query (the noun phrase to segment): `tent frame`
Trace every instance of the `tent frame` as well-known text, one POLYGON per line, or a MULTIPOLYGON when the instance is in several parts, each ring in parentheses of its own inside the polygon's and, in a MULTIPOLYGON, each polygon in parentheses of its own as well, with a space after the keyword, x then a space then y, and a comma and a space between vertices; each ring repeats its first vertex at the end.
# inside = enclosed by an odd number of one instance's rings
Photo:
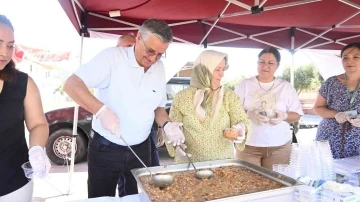
MULTIPOLYGON (((294 55, 297 51, 303 48, 314 49, 328 44, 335 43, 345 46, 346 44, 341 41, 360 37, 360 34, 342 38, 336 40, 324 37, 325 34, 336 28, 349 29, 355 29, 360 28, 360 25, 342 25, 342 24, 360 14, 360 5, 354 3, 349 0, 338 0, 338 1, 355 8, 359 10, 337 24, 327 27, 288 27, 280 28, 264 32, 248 35, 217 25, 219 19, 252 14, 256 14, 267 11, 277 9, 323 1, 324 0, 301 0, 294 2, 265 7, 263 6, 268 0, 254 0, 254 6, 251 6, 236 0, 224 0, 228 2, 219 15, 217 16, 201 20, 190 20, 169 24, 170 27, 179 26, 188 24, 199 23, 210 27, 198 44, 174 36, 174 39, 184 43, 202 46, 206 48, 209 45, 217 45, 230 42, 248 39, 283 50, 288 50, 292 56, 292 65, 290 73, 290 81, 293 86, 294 84, 294 66, 295 62, 294 55), (290 30, 290 35, 291 47, 290 50, 267 41, 262 40, 255 37, 266 35, 286 30, 290 30), (207 43, 207 38, 212 31, 215 28, 237 35, 237 37, 224 40, 207 43), (310 40, 295 48, 295 30, 313 36, 310 40), (231 3, 247 10, 246 11, 224 14, 231 3), (307 28, 325 28, 327 29, 319 34, 304 30, 307 28), (308 46, 307 45, 319 38, 327 41, 324 42, 308 46), (209 20, 215 20, 212 24, 209 20)), ((80 65, 82 61, 83 41, 84 35, 90 31, 136 31, 139 29, 140 25, 91 12, 87 12, 77 0, 71 0, 72 7, 75 14, 76 20, 80 28, 81 38, 80 65), (89 15, 111 21, 121 24, 131 26, 129 27, 113 27, 109 28, 93 27, 86 27, 83 21, 85 15, 89 15), (78 7, 82 13, 78 13, 77 9, 78 7)), ((72 175, 74 171, 75 146, 77 134, 78 110, 79 106, 76 104, 74 108, 74 117, 73 132, 71 152, 71 161, 69 186, 68 195, 71 191, 71 185, 72 175)))

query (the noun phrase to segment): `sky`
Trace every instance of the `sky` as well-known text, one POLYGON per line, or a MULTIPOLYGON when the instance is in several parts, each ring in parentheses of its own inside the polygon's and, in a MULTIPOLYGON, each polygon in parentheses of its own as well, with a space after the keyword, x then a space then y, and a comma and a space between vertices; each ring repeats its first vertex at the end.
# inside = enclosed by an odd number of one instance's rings
MULTIPOLYGON (((79 36, 57 0, 0 0, 1 4, 0 13, 5 15, 12 21, 15 31, 16 43, 36 48, 41 48, 56 51, 71 51, 77 57, 80 53, 80 47, 81 41, 79 36)), ((230 68, 225 74, 225 80, 229 80, 241 75, 250 76, 256 74, 256 68, 257 56, 261 49, 228 48, 210 47, 208 48, 228 53, 230 68)), ((167 75, 168 78, 175 74, 177 70, 181 68, 187 61, 194 61, 199 53, 205 49, 197 46, 172 43, 167 52, 167 58, 164 62, 165 66, 168 70, 167 75)), ((94 39, 85 38, 84 42, 83 55, 83 63, 89 60, 90 58, 103 49, 116 44, 116 40, 94 39)), ((311 57, 302 51, 295 53, 295 66, 312 63, 311 57)), ((277 73, 279 74, 284 67, 292 65, 292 59, 291 54, 287 51, 281 51, 282 60, 280 67, 277 73)), ((72 66, 67 69, 77 69, 79 62, 74 62, 72 66)))

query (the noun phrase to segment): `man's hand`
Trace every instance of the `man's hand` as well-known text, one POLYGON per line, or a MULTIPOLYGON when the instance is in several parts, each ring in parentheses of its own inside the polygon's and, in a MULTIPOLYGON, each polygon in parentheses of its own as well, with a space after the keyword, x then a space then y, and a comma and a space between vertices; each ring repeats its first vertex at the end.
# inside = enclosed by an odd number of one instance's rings
POLYGON ((350 118, 347 113, 343 112, 340 112, 336 114, 335 117, 336 121, 339 123, 345 123, 343 122, 349 121, 350 123, 350 118))
POLYGON ((115 135, 119 138, 120 138, 119 129, 120 126, 119 119, 116 113, 104 105, 96 114, 96 118, 99 118, 102 126, 104 129, 109 131, 114 135, 115 135))
POLYGON ((263 123, 268 123, 269 119, 268 117, 267 119, 267 117, 260 114, 261 110, 257 109, 258 110, 252 110, 247 112, 249 118, 255 122, 255 124, 260 125, 265 124, 263 123))
POLYGON ((51 167, 51 164, 47 156, 45 151, 42 147, 38 146, 34 146, 29 150, 28 155, 29 153, 29 160, 33 170, 33 177, 38 178, 45 178, 49 172, 51 167))
POLYGON ((168 143, 174 144, 173 145, 173 146, 180 145, 185 142, 185 138, 183 133, 181 129, 182 125, 183 125, 182 123, 174 122, 167 122, 169 123, 165 124, 164 128, 163 128, 165 133, 168 138, 168 143))
POLYGON ((283 121, 287 119, 288 115, 286 112, 278 111, 280 110, 275 110, 275 115, 276 113, 275 117, 270 119, 269 122, 269 123, 273 125, 277 125, 281 123, 283 121))

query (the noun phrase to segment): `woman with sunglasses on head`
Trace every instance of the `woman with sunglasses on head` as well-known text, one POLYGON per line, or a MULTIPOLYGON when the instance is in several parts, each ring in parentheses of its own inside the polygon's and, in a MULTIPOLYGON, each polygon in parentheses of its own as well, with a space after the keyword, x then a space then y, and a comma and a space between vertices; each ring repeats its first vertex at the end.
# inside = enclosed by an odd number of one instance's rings
POLYGON ((28 181, 21 166, 29 160, 33 171, 32 177, 45 177, 49 172, 51 165, 44 149, 44 147, 48 139, 49 131, 48 125, 44 115, 39 91, 33 79, 26 74, 16 70, 12 57, 14 52, 14 29, 10 21, 5 16, 0 14, 0 202, 30 202, 32 198, 33 186, 33 181, 28 181), (29 148, 26 140, 24 122, 29 132, 29 148))
POLYGON ((360 155, 360 92, 359 88, 360 82, 360 42, 349 44, 342 49, 341 52, 342 63, 345 73, 340 75, 334 76, 327 79, 320 88, 318 97, 314 106, 314 112, 323 118, 318 127, 316 138, 316 140, 321 141, 328 140, 329 142, 333 157, 337 159, 342 158, 360 155))
POLYGON ((252 135, 246 143, 244 151, 236 150, 236 157, 242 160, 271 169, 273 164, 288 164, 290 156, 291 142, 292 137, 289 124, 298 121, 303 113, 299 99, 295 89, 294 89, 289 82, 273 77, 279 66, 281 57, 279 51, 273 47, 269 47, 262 50, 258 56, 258 75, 254 77, 241 81, 234 91, 239 96, 251 122, 253 130, 252 135))
POLYGON ((170 156, 175 156, 175 163, 183 163, 188 162, 184 150, 192 155, 192 160, 196 162, 205 161, 234 158, 234 144, 240 150, 242 150, 246 141, 250 136, 251 132, 251 128, 245 112, 238 98, 234 92, 221 86, 221 80, 224 75, 224 71, 228 68, 228 56, 223 53, 211 50, 206 50, 199 55, 194 64, 189 87, 177 93, 172 103, 169 116, 172 121, 183 123, 182 127, 185 138, 185 143, 175 148, 171 144, 166 144, 170 156), (229 130, 231 128, 236 130, 229 130))

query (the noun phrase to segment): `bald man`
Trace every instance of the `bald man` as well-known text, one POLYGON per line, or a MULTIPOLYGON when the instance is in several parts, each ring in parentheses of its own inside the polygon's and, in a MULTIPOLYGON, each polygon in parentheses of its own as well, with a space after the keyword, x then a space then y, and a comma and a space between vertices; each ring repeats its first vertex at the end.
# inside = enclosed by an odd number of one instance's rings
POLYGON ((122 36, 118 38, 117 48, 118 47, 129 47, 133 46, 136 42, 136 40, 135 36, 131 35, 122 35, 122 36))

